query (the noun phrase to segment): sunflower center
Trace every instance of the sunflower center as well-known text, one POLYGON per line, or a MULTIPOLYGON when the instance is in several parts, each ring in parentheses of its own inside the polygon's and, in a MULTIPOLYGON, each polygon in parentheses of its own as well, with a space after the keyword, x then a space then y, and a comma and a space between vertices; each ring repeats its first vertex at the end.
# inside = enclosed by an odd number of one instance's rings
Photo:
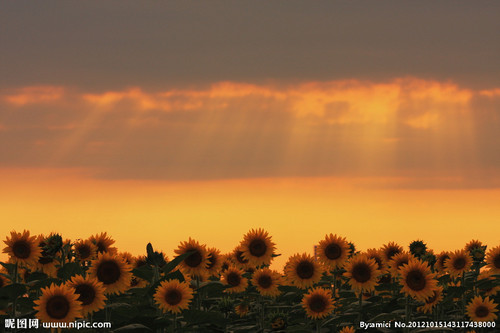
POLYGON ((342 249, 339 245, 335 243, 330 243, 332 244, 327 245, 324 251, 325 256, 329 259, 331 260, 335 260, 342 256, 342 249))
POLYGON ((494 267, 498 269, 500 269, 500 255, 496 255, 493 260, 494 267))
POLYGON ((313 296, 309 298, 308 305, 311 311, 318 313, 320 313, 326 310, 327 304, 327 300, 321 295, 313 295, 313 296))
POLYGON ((272 280, 271 276, 267 275, 261 275, 258 279, 258 285, 263 288, 266 289, 272 286, 272 280))
POLYGON ((182 299, 182 294, 179 290, 175 289, 169 289, 165 294, 164 300, 170 305, 174 306, 180 303, 182 299))
POLYGON ((91 251, 89 246, 87 245, 81 245, 76 249, 80 258, 82 259, 86 259, 87 258, 91 255, 91 251))
POLYGON ((256 257, 260 257, 264 255, 265 254, 267 250, 267 246, 264 240, 260 239, 255 239, 250 242, 249 247, 250 254, 256 257))
POLYGON ((237 251, 236 256, 235 256, 238 262, 244 264, 248 263, 248 260, 243 256, 243 252, 241 251, 237 251))
POLYGON ((21 259, 26 259, 30 256, 31 252, 31 248, 29 243, 27 241, 23 240, 19 240, 13 244, 12 249, 13 252, 15 257, 21 259))
POLYGON ((198 251, 197 251, 192 254, 188 256, 185 260, 185 264, 190 267, 194 268, 199 266, 201 263, 203 258, 202 257, 201 253, 198 251))
POLYGON ((460 258, 462 257, 455 259, 453 263, 453 266, 456 270, 460 270, 464 268, 466 264, 466 262, 465 258, 460 258))
POLYGON ((409 288, 415 291, 419 291, 425 288, 426 284, 426 279, 424 275, 421 271, 417 270, 413 270, 408 273, 406 278, 406 282, 409 288))
POLYGON ((102 253, 107 252, 107 247, 104 241, 98 241, 96 244, 97 249, 99 253, 102 253))
POLYGON ((227 282, 230 286, 235 287, 235 286, 239 286, 241 281, 241 278, 239 274, 235 272, 230 272, 227 276, 227 282))
POLYGON ((359 263, 352 268, 352 276, 357 282, 362 283, 366 282, 370 280, 372 276, 372 273, 369 265, 365 263, 359 263))
POLYGON ((65 297, 61 295, 57 295, 52 297, 47 301, 46 305, 46 309, 47 315, 51 318, 58 320, 62 319, 66 317, 70 310, 70 304, 66 297, 65 297))
POLYGON ((208 256, 208 264, 207 269, 210 269, 214 267, 217 261, 214 255, 215 254, 210 253, 208 256))
POLYGON ((97 276, 99 280, 100 281, 104 284, 112 284, 119 280, 121 273, 120 267, 116 262, 112 260, 107 260, 109 261, 104 261, 98 266, 97 271, 97 276))
POLYGON ((313 263, 312 263, 308 261, 302 261, 297 265, 296 272, 299 278, 303 279, 307 279, 311 278, 314 274, 315 269, 313 263))
POLYGON ((91 285, 87 284, 80 284, 76 286, 75 291, 79 296, 78 300, 82 302, 82 305, 87 305, 91 304, 94 300, 96 296, 96 294, 95 290, 91 285))
POLYGON ((489 310, 486 306, 482 305, 480 305, 475 309, 475 313, 476 317, 481 318, 487 317, 488 316, 490 311, 489 310))

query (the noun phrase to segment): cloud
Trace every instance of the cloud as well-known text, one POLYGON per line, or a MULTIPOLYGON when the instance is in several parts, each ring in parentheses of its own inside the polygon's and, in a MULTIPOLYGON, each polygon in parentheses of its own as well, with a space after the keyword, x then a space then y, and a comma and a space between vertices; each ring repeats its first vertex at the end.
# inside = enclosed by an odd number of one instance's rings
POLYGON ((163 179, 180 180, 267 177, 374 177, 399 179, 397 185, 387 180, 386 186, 403 187, 498 187, 500 175, 499 144, 494 136, 500 131, 500 99, 497 88, 477 91, 461 87, 451 82, 441 82, 408 77, 381 82, 350 80, 319 82, 253 84, 237 82, 219 82, 203 88, 153 91, 137 87, 116 91, 89 92, 67 87, 27 87, 0 92, 0 138, 9 144, 0 147, 0 165, 4 167, 85 168, 92 171, 95 177, 114 179, 163 179))

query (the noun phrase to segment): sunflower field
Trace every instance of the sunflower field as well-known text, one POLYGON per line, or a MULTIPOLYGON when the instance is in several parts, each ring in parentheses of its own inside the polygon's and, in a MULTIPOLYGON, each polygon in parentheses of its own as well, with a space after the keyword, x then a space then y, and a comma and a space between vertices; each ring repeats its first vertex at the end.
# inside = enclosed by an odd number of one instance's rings
POLYGON ((0 271, 0 315, 5 322, 7 331, 24 331, 15 327, 7 328, 7 322, 20 319, 35 320, 44 323, 110 322, 112 328, 93 328, 86 331, 105 332, 369 332, 495 332, 500 299, 500 246, 488 248, 480 240, 473 240, 457 251, 435 253, 421 240, 415 240, 406 248, 392 241, 380 247, 361 251, 343 237, 330 234, 314 245, 314 254, 299 253, 289 257, 282 271, 270 269, 270 263, 279 255, 270 235, 263 229, 251 229, 232 252, 226 254, 191 239, 179 243, 171 260, 148 243, 144 255, 134 256, 113 246, 114 240, 105 233, 93 235, 89 239, 69 240, 58 234, 31 235, 29 231, 13 232, 4 240, 6 259, 0 271))

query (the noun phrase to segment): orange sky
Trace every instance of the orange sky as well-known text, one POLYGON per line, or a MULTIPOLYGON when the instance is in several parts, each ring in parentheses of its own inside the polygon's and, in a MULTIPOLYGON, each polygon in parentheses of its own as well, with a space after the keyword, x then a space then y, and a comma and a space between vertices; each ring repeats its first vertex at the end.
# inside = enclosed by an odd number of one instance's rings
POLYGON ((380 82, 350 80, 255 84, 238 82, 217 82, 205 87, 151 91, 140 87, 92 92, 69 86, 29 86, 0 90, 0 135, 3 141, 0 153, 0 236, 12 230, 30 229, 34 233, 59 232, 70 239, 83 238, 105 230, 116 239, 119 249, 142 254, 148 241, 171 256, 178 243, 191 237, 226 252, 232 250, 248 229, 261 227, 269 231, 283 256, 275 262, 279 266, 294 252, 312 251, 313 245, 330 232, 347 237, 362 249, 381 246, 392 240, 405 245, 420 237, 435 251, 460 248, 474 237, 492 246, 498 245, 500 209, 500 162, 497 157, 498 145, 494 140, 499 122, 497 109, 500 99, 499 88, 474 90, 449 82, 406 77, 380 82))

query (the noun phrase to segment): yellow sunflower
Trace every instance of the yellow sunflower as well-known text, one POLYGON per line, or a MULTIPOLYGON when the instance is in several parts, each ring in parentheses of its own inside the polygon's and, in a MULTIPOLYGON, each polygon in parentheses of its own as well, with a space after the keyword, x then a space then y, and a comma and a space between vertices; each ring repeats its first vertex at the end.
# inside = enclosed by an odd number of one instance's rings
MULTIPOLYGON (((490 296, 494 297, 500 290, 500 286, 493 286, 495 287, 485 289, 481 288, 478 285, 479 290, 486 296, 490 296)), ((493 274, 491 270, 485 270, 481 272, 477 278, 478 282, 479 281, 483 280, 494 281, 494 279, 492 276, 493 274)))
POLYGON ((285 267, 286 271, 286 276, 289 283, 303 289, 305 289, 312 286, 316 283, 320 281, 323 271, 323 269, 319 263, 311 256, 305 253, 301 254, 296 254, 290 257, 285 267))
POLYGON ((89 240, 78 240, 73 246, 74 250, 74 254, 77 259, 81 261, 89 261, 95 259, 97 255, 97 249, 96 245, 89 240))
MULTIPOLYGON (((132 268, 135 269, 147 265, 147 260, 146 256, 137 256, 132 259, 132 268)), ((131 283, 131 288, 142 288, 148 285, 148 281, 145 280, 141 278, 134 276, 132 276, 131 283)), ((168 261, 168 258, 164 259, 168 261)))
POLYGON ((261 295, 266 296, 277 297, 280 293, 278 287, 281 283, 281 276, 278 272, 271 270, 268 268, 264 268, 258 270, 254 272, 252 279, 252 284, 254 285, 261 295))
POLYGON ((218 276, 222 266, 223 262, 223 258, 220 253, 221 252, 217 249, 212 247, 213 248, 208 248, 208 263, 207 268, 208 276, 218 276))
POLYGON ((249 307, 248 304, 244 303, 241 303, 235 307, 235 311, 240 317, 244 317, 248 315, 249 311, 249 307))
POLYGON ((409 261, 415 258, 409 253, 405 252, 401 252, 401 253, 394 255, 390 261, 388 262, 389 270, 392 276, 397 276, 400 274, 400 270, 403 265, 408 264, 409 261))
POLYGON ((474 321, 479 322, 490 321, 494 321, 499 317, 494 313, 498 311, 497 306, 494 302, 487 297, 483 298, 480 296, 475 296, 467 306, 466 310, 469 317, 474 321))
POLYGON ((267 232, 260 228, 258 229, 252 229, 245 235, 243 240, 240 245, 240 249, 243 253, 244 258, 248 260, 250 265, 256 267, 263 265, 268 265, 271 263, 275 249, 275 244, 271 240, 272 237, 267 232))
POLYGON ((482 248, 483 246, 482 242, 479 240, 472 240, 466 244, 464 248, 465 251, 470 253, 471 252, 475 249, 482 248))
POLYGON ((41 255, 36 263, 33 267, 34 269, 42 272, 53 278, 57 277, 57 266, 59 265, 59 261, 55 259, 54 255, 47 251, 47 239, 42 235, 38 236, 39 246, 41 250, 41 255))
POLYGON ((423 313, 431 313, 435 306, 443 300, 443 288, 439 286, 437 288, 433 290, 433 295, 425 300, 424 305, 417 308, 417 310, 423 313))
POLYGON ((181 255, 189 252, 194 251, 194 253, 190 255, 183 260, 180 265, 182 271, 189 275, 194 276, 202 276, 206 274, 208 263, 208 253, 206 249, 205 245, 201 245, 196 241, 190 238, 187 242, 181 242, 180 246, 175 251, 176 254, 181 255))
POLYGON ((316 249, 316 254, 320 262, 324 264, 327 268, 331 270, 343 267, 349 256, 351 252, 349 244, 345 239, 336 235, 330 234, 331 235, 326 235, 324 240, 320 241, 316 249))
POLYGON ((390 261, 394 255, 398 254, 404 251, 402 246, 401 246, 394 242, 388 242, 390 243, 384 245, 381 249, 382 256, 386 262, 390 261))
POLYGON ((494 275, 495 274, 500 274, 500 246, 497 246, 497 247, 490 249, 486 257, 486 261, 487 265, 494 275))
POLYGON ((99 254, 104 253, 116 254, 118 252, 117 251, 116 247, 112 247, 112 245, 116 242, 109 236, 108 236, 106 232, 102 232, 102 233, 94 235, 93 235, 88 239, 97 247, 97 251, 99 254))
POLYGON ((377 249, 373 248, 366 250, 366 254, 369 259, 372 259, 376 261, 377 265, 377 269, 381 271, 381 272, 385 272, 387 267, 382 255, 381 251, 377 249))
POLYGON ((352 326, 347 326, 343 328, 338 332, 341 333, 355 333, 355 328, 352 326))
POLYGON ((460 276, 463 272, 469 271, 472 265, 472 259, 469 253, 464 250, 458 250, 450 254, 450 258, 446 261, 445 265, 445 269, 448 271, 451 276, 456 277, 460 276))
POLYGON ((119 294, 129 289, 132 275, 131 272, 131 266, 125 262, 121 257, 104 252, 98 255, 97 259, 92 261, 89 271, 89 275, 92 277, 97 278, 98 281, 102 282, 106 289, 105 294, 119 294))
POLYGON ((33 302, 37 305, 33 308, 37 311, 36 317, 44 322, 72 322, 77 318, 81 318, 82 306, 74 289, 66 285, 62 285, 58 286, 53 283, 50 287, 42 288, 41 290, 42 294, 40 298, 33 302))
POLYGON ((308 317, 312 319, 321 319, 329 315, 334 309, 334 304, 330 290, 317 287, 310 290, 303 298, 302 302, 302 306, 305 310, 308 317))
POLYGON ((402 289, 401 289, 405 294, 418 300, 423 301, 433 296, 434 292, 437 288, 437 281, 434 273, 432 273, 427 263, 417 259, 412 259, 400 269, 402 289))
POLYGON ((23 233, 19 233, 11 230, 11 236, 6 238, 7 239, 3 242, 8 246, 3 249, 3 252, 8 254, 11 262, 20 264, 26 266, 32 266, 36 264, 41 255, 41 249, 38 241, 37 236, 30 236, 30 232, 25 229, 23 233))
POLYGON ((233 293, 239 293, 245 291, 248 285, 248 279, 243 276, 244 272, 240 269, 234 266, 230 266, 222 275, 222 279, 221 279, 224 284, 229 287, 224 292, 233 293))
POLYGON ((75 292, 78 296, 78 301, 80 301, 82 305, 82 313, 84 317, 91 313, 99 311, 105 307, 105 302, 107 298, 104 293, 106 289, 101 281, 100 283, 96 278, 84 277, 80 275, 71 277, 71 281, 67 282, 67 285, 75 289, 75 292))
POLYGON ((440 273, 444 273, 446 269, 445 266, 446 262, 449 260, 450 256, 450 252, 446 251, 443 251, 437 255, 435 266, 436 270, 440 273))
POLYGON ((154 293, 154 298, 159 307, 164 313, 168 312, 175 313, 180 313, 181 311, 189 308, 189 304, 193 298, 193 291, 190 287, 188 283, 177 280, 171 280, 169 281, 163 281, 157 289, 155 295, 154 293))
POLYGON ((369 292, 375 290, 375 286, 377 285, 378 278, 381 273, 377 268, 377 264, 374 259, 370 259, 364 254, 358 254, 350 259, 345 268, 346 272, 343 274, 349 279, 349 283, 354 290, 358 292, 369 292))

